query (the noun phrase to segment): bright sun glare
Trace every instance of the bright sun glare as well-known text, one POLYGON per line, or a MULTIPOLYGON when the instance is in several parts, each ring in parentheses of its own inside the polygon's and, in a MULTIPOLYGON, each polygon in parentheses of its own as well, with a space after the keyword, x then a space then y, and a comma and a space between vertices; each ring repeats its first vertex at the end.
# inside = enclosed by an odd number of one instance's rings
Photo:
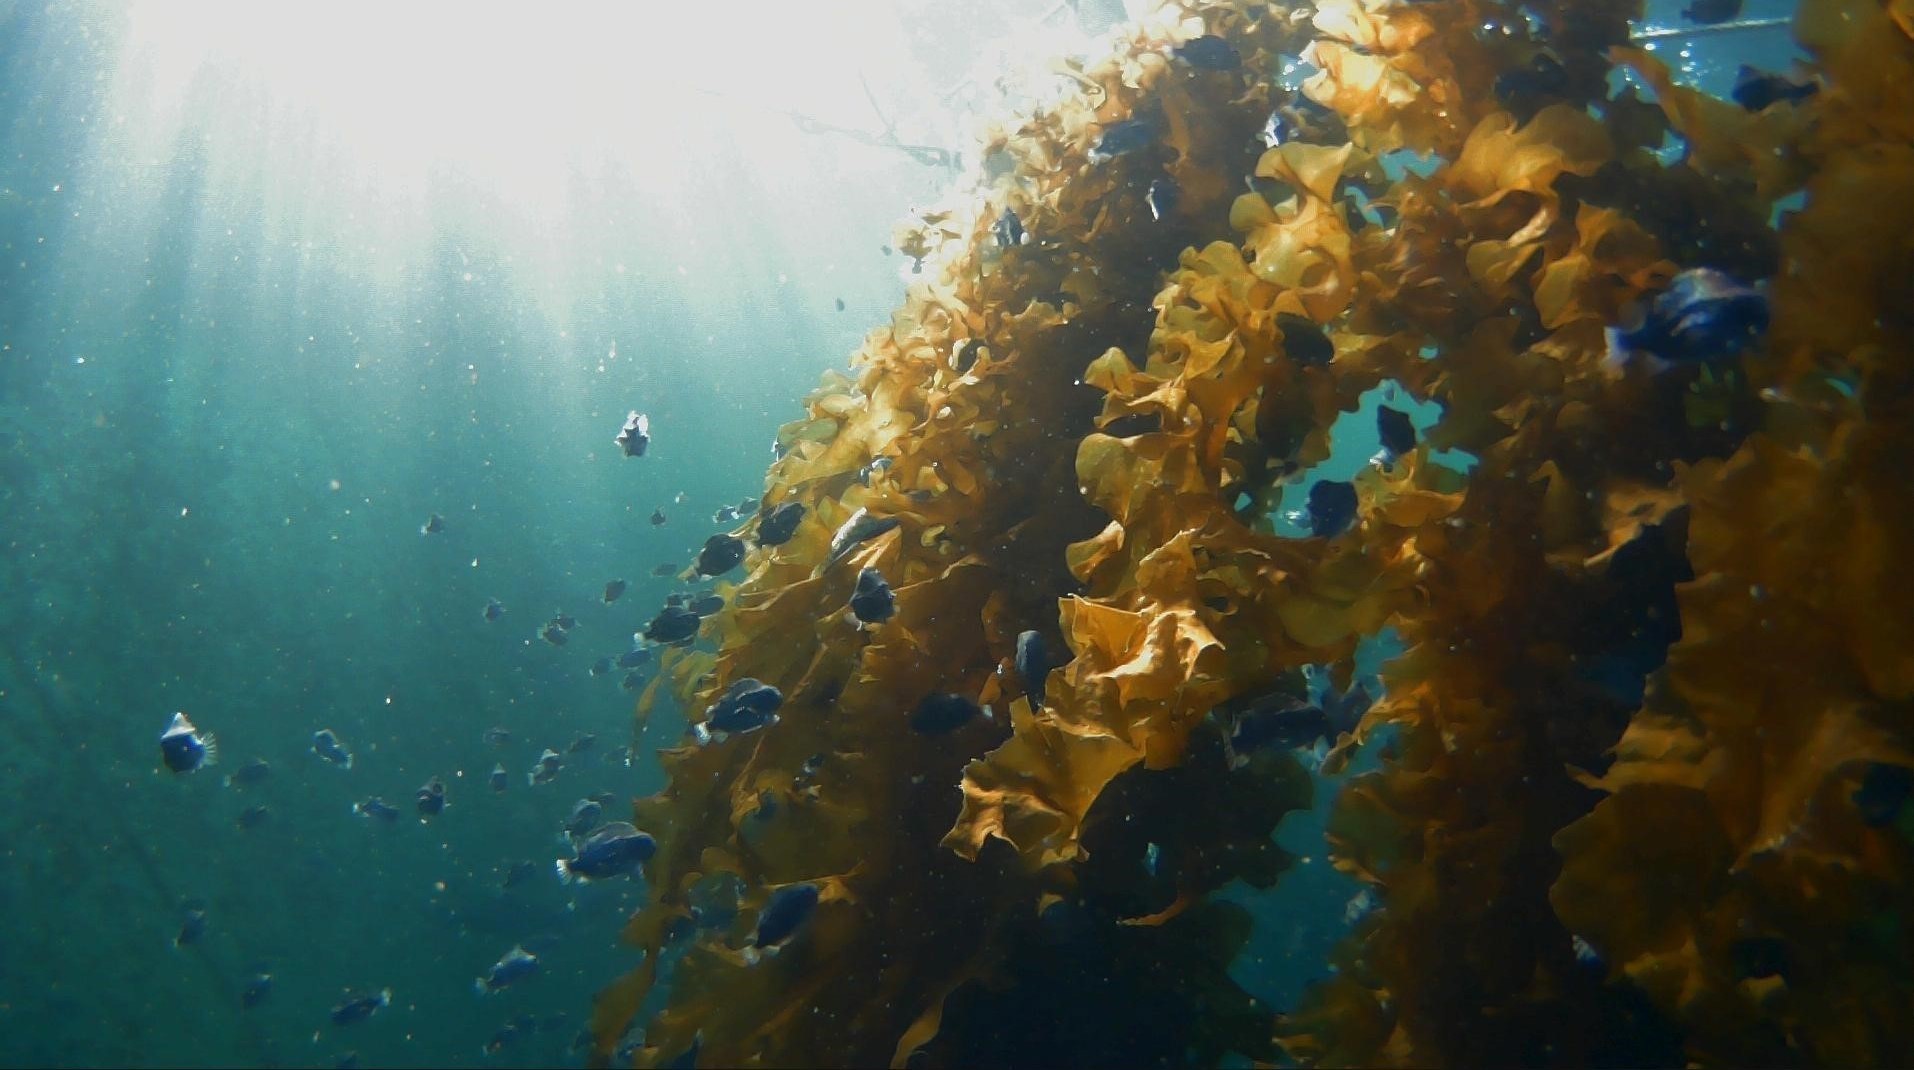
POLYGON ((164 143, 191 106, 197 82, 210 77, 239 105, 264 107, 271 127, 259 136, 299 127, 340 148, 361 180, 387 196, 413 193, 432 167, 456 170, 521 205, 549 195, 567 167, 609 157, 652 171, 687 157, 695 142, 730 135, 790 111, 849 126, 877 125, 858 75, 894 85, 911 77, 907 67, 874 68, 904 53, 902 27, 891 6, 871 0, 801 6, 772 0, 733 0, 718 8, 653 2, 514 4, 456 2, 260 3, 250 0, 196 0, 133 5, 123 41, 115 107, 137 119, 151 157, 164 156, 164 143))

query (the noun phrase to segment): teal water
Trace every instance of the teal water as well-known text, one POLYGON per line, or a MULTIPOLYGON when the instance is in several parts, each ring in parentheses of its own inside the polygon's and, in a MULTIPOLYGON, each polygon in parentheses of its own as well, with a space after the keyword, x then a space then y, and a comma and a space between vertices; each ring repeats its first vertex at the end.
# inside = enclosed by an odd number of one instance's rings
MULTIPOLYGON (((551 874, 561 820, 581 796, 640 796, 661 787, 652 753, 683 727, 666 716, 636 739, 621 673, 590 676, 679 585, 652 568, 691 561, 720 506, 760 494, 772 437, 806 391, 900 301, 908 270, 883 248, 895 223, 954 181, 946 169, 746 115, 742 134, 692 146, 662 134, 649 150, 672 159, 668 188, 649 167, 571 160, 551 165, 552 208, 534 214, 459 168, 426 169, 418 187, 391 194, 353 169, 350 148, 217 63, 193 74, 174 125, 142 112, 141 74, 126 67, 124 9, 0 4, 0 656, 0 919, 0 1063, 11 1065, 329 1065, 354 1050, 368 1066, 582 1064, 573 1044, 596 990, 634 964, 613 936, 643 891, 637 882, 562 887, 551 874), (220 765, 186 777, 165 771, 154 743, 175 710, 218 738, 220 765), (542 974, 499 997, 476 998, 471 981, 521 941, 540 950, 542 974), (393 1006, 347 1031, 326 1022, 342 992, 392 989, 393 1006), (611 438, 631 408, 648 412, 655 441, 643 460, 622 458, 611 438), (524 780, 538 753, 596 734, 548 786, 524 780), (447 782, 450 808, 429 824, 412 814, 412 792, 434 775, 447 782), (334 729, 357 757, 349 772, 323 764, 308 749, 318 728, 334 729), (535 639, 537 626, 561 609, 580 622, 562 649, 535 639), (270 997, 245 1011, 239 993, 258 962, 275 977, 270 997), (350 805, 376 794, 403 810, 391 826, 357 816, 350 805), (272 763, 264 784, 229 788, 221 778, 254 757, 272 763), (186 902, 206 907, 205 936, 175 947, 186 902), (491 1053, 485 1045, 521 1015, 537 1021, 491 1053), (485 786, 494 762, 511 774, 503 795, 485 786), (598 595, 616 577, 631 587, 609 607, 598 595), (517 862, 535 864, 531 880, 502 886, 517 862), (257 804, 271 815, 250 829, 235 820, 257 804), (502 747, 479 738, 492 725, 514 734, 502 747), (491 597, 507 607, 496 623, 480 614, 491 597)), ((1281 1006, 1319 971, 1352 889, 1321 862, 1318 825, 1284 831, 1311 861, 1260 902, 1266 918, 1311 918, 1260 928, 1241 971, 1281 1006)), ((1377 444, 1351 433, 1333 466, 1353 471, 1377 444)))

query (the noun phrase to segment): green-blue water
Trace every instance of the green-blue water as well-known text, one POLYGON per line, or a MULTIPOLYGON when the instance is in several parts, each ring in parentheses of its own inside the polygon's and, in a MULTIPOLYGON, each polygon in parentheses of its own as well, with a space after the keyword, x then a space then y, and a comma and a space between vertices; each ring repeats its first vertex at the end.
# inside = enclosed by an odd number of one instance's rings
MULTIPOLYGON (((642 892, 635 880, 565 887, 552 876, 561 820, 581 796, 640 796, 661 787, 652 753, 683 727, 667 716, 632 738, 632 695, 588 667, 620 652, 677 582, 652 569, 691 561, 720 506, 760 494, 774 431, 902 297, 906 262, 884 250, 894 223, 956 181, 955 172, 760 119, 737 138, 647 146, 675 159, 669 192, 648 168, 554 164, 557 207, 529 220, 510 197, 455 169, 431 171, 409 195, 368 196, 323 128, 288 125, 259 86, 214 64, 191 79, 179 124, 155 142, 126 88, 123 9, 0 4, 0 733, 0 1064, 328 1065, 353 1050, 369 1065, 571 1065, 593 993, 633 962, 613 937, 642 892), (181 777, 162 768, 155 740, 175 710, 218 738, 220 765, 181 777), (471 982, 515 943, 539 949, 542 974, 498 997, 476 998, 471 982), (348 1031, 326 1021, 341 993, 392 988, 393 1007, 348 1031), (655 441, 645 459, 622 458, 611 438, 632 408, 648 412, 655 441), (595 733, 550 785, 525 783, 537 754, 595 733), (411 793, 433 775, 447 782, 450 807, 429 824, 414 817, 411 793), (309 739, 331 727, 357 755, 349 772, 317 760, 309 739), (244 1011, 239 993, 258 962, 275 977, 270 996, 244 1011), (206 935, 175 947, 187 900, 205 901, 206 935), (222 777, 255 757, 272 763, 261 785, 228 788, 222 777), (556 610, 579 620, 562 649, 534 635, 556 610), (390 826, 351 812, 371 794, 402 808, 390 826), (521 1015, 538 1021, 489 1054, 484 1046, 521 1015), (598 597, 614 577, 631 585, 615 605, 598 597), (502 795, 485 785, 495 762, 511 774, 502 795), (533 878, 505 889, 507 871, 532 861, 533 878), (256 804, 270 816, 250 829, 235 820, 256 804), (480 739, 494 725, 514 734, 500 747, 480 739), (491 597, 507 608, 496 623, 480 613, 491 597)), ((1311 861, 1261 901, 1265 918, 1238 972, 1281 1006, 1320 971, 1353 888, 1322 865, 1318 813, 1284 832, 1311 861)), ((1333 464, 1352 468, 1377 447, 1352 434, 1333 464)))

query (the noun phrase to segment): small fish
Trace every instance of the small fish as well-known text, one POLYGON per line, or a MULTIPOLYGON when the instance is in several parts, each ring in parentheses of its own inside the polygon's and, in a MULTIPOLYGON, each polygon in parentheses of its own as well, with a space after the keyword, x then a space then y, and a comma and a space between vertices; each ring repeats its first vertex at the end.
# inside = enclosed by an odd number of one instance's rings
POLYGON ((1215 71, 1237 70, 1241 65, 1241 57, 1235 48, 1226 40, 1218 36, 1205 34, 1172 49, 1172 54, 1175 58, 1194 68, 1215 71))
POLYGON ((514 863, 507 872, 502 881, 502 887, 511 889, 529 879, 537 873, 539 869, 538 863, 526 860, 514 863))
POLYGON ((652 836, 637 829, 628 822, 610 822, 594 830, 577 847, 572 858, 556 860, 555 867, 561 882, 570 883, 575 880, 591 881, 629 874, 655 853, 656 843, 652 836))
POLYGON ((927 694, 909 714, 909 725, 916 732, 926 735, 941 735, 955 730, 968 723, 982 712, 976 702, 964 696, 947 692, 927 694))
POLYGON ((496 793, 502 793, 508 788, 508 772, 502 763, 497 763, 489 776, 489 787, 496 793))
POLYGON ((441 778, 434 776, 415 792, 416 808, 422 818, 429 819, 442 813, 447 805, 445 786, 441 778))
POLYGON ((881 624, 895 614, 895 596, 887 582, 877 569, 866 567, 860 571, 854 591, 849 600, 850 609, 859 622, 867 624, 881 624))
POLYGON ((1529 59, 1527 63, 1504 72, 1495 79, 1491 89, 1500 101, 1506 103, 1532 102, 1539 105, 1543 99, 1564 96, 1570 88, 1568 72, 1555 56, 1545 51, 1536 51, 1529 59))
POLYGON ((618 668, 625 669, 634 669, 646 663, 650 658, 650 652, 648 648, 639 647, 629 651, 619 657, 616 663, 618 668))
POLYGON ((758 525, 757 540, 761 546, 777 546, 789 542, 794 535, 805 512, 805 507, 797 502, 784 502, 774 507, 762 517, 758 525))
POLYGON ((1354 485, 1346 481, 1321 480, 1312 485, 1308 493, 1304 519, 1313 537, 1332 538, 1346 530, 1356 518, 1358 502, 1354 485))
POLYGON ((1739 16, 1742 8, 1742 0, 1693 0, 1682 12, 1683 17, 1694 23, 1705 25, 1717 24, 1731 20, 1739 16))
POLYGON ((689 643, 696 635, 700 624, 700 617, 682 606, 666 606, 645 628, 642 634, 646 639, 658 644, 673 645, 689 643))
POLYGON ((687 492, 679 491, 674 494, 673 500, 674 504, 683 504, 688 498, 687 492))
POLYGON ((556 778, 562 767, 561 756, 555 751, 548 748, 543 751, 535 766, 527 775, 529 784, 535 786, 552 782, 556 778))
POLYGON ((1333 731, 1329 718, 1322 709, 1281 691, 1240 696, 1218 707, 1217 712, 1229 727, 1228 741, 1232 767, 1239 767, 1248 761, 1246 755, 1265 748, 1295 749, 1310 746, 1333 731))
POLYGON ((352 811, 363 817, 376 817, 388 823, 395 822, 400 815, 399 811, 383 801, 381 797, 374 795, 361 802, 353 804, 352 811))
POLYGON ((537 957, 520 946, 515 946, 492 965, 485 975, 476 979, 475 988, 479 995, 496 994, 515 983, 537 972, 539 965, 537 957))
POLYGON ((590 676, 595 677, 606 675, 614 669, 614 659, 608 656, 597 659, 590 667, 588 671, 590 676))
POLYGON ((810 882, 783 886, 773 891, 759 915, 753 938, 753 947, 758 948, 777 946, 792 937, 813 914, 820 898, 819 888, 810 882))
POLYGON ((707 539, 699 554, 694 566, 698 575, 709 577, 721 575, 740 564, 745 557, 746 545, 742 539, 728 534, 716 534, 707 539))
POLYGON ((202 903, 195 901, 186 905, 183 913, 182 924, 174 940, 175 947, 184 947, 198 942, 205 932, 207 923, 207 911, 202 903))
POLYGON ((713 515, 713 523, 721 525, 735 522, 740 518, 735 506, 725 505, 716 510, 713 515))
POLYGON ((686 607, 687 595, 681 592, 675 592, 668 595, 665 602, 665 607, 686 607))
POLYGON ((651 571, 650 575, 659 578, 669 577, 675 575, 681 568, 674 563, 667 562, 656 565, 651 571))
POLYGON ((649 519, 652 526, 661 526, 667 523, 668 519, 662 508, 655 508, 649 519))
POLYGON ((735 682, 705 711, 705 720, 692 728, 699 745, 722 740, 733 734, 749 733, 778 722, 777 712, 783 702, 783 695, 777 688, 747 676, 735 682))
POLYGON ((1051 667, 1046 644, 1041 633, 1035 630, 1028 630, 1019 634, 1016 641, 1014 664, 1033 708, 1040 708, 1044 702, 1046 677, 1051 667))
POLYGON ((552 646, 565 646, 569 640, 568 632, 554 623, 548 623, 540 629, 539 637, 552 646))
POLYGON ((1740 65, 1730 95, 1735 102, 1749 112, 1759 112, 1778 102, 1800 103, 1814 96, 1819 90, 1819 84, 1811 78, 1797 80, 1781 74, 1766 72, 1747 65, 1740 65))
POLYGON ((685 607, 701 618, 712 615, 722 610, 725 605, 725 599, 720 595, 714 593, 703 595, 693 599, 685 607))
POLYGON ((598 825, 602 817, 603 805, 594 799, 579 799, 563 824, 564 831, 573 838, 585 835, 598 825))
POLYGON ((316 731, 312 738, 312 751, 323 760, 349 770, 353 767, 353 756, 332 730, 328 728, 316 731))
POLYGON ((735 507, 737 513, 742 516, 756 510, 760 503, 758 498, 750 496, 745 496, 735 507))
POLYGON ((992 226, 993 237, 1000 248, 1009 248, 1022 245, 1028 235, 1020 219, 1013 209, 1006 207, 992 226))
POLYGON ((240 998, 242 1009, 249 1010, 257 1006, 270 995, 273 985, 273 975, 262 966, 255 968, 255 972, 248 980, 242 990, 240 998))
POLYGON ((175 773, 187 773, 215 763, 217 756, 216 742, 212 733, 201 734, 183 712, 176 712, 159 739, 164 764, 175 773))
POLYGON ((1334 345, 1320 326, 1307 317, 1290 313, 1277 313, 1277 323, 1283 335, 1285 352, 1292 360, 1304 366, 1315 367, 1325 366, 1333 360, 1335 353, 1334 345))
POLYGON ((900 526, 901 522, 897 517, 879 517, 861 507, 837 529, 832 538, 826 565, 834 564, 852 551, 857 545, 900 526))
POLYGON ((622 579, 615 579, 605 584, 602 595, 602 601, 608 605, 617 601, 623 594, 627 588, 627 582, 622 579))
POLYGON ((502 746, 510 743, 514 737, 511 731, 502 727, 495 726, 485 730, 482 734, 481 739, 483 743, 494 746, 502 746))
POLYGON ((648 417, 634 410, 629 412, 627 419, 614 440, 628 458, 643 457, 647 451, 650 441, 648 417))
POLYGON ((1151 182, 1146 195, 1147 205, 1155 222, 1162 222, 1175 212, 1180 196, 1180 191, 1174 181, 1167 177, 1159 177, 1151 182))
POLYGON ((835 309, 839 312, 844 312, 847 308, 845 301, 841 298, 837 298, 835 301, 835 309))
POLYGON ((390 1004, 392 990, 388 988, 375 993, 360 995, 349 995, 345 1000, 333 1007, 330 1016, 332 1023, 338 1027, 365 1021, 390 1004))
POLYGON ((1276 107, 1268 116, 1260 135, 1265 148, 1275 148, 1294 139, 1297 133, 1297 125, 1293 122, 1284 108, 1276 107))
POLYGON ((1378 435, 1384 450, 1393 457, 1403 456, 1414 450, 1417 436, 1414 426, 1405 412, 1388 406, 1379 405, 1376 410, 1378 435))
POLYGON ((644 683, 644 678, 640 673, 627 673, 620 682, 621 689, 627 692, 635 692, 641 689, 644 683))
POLYGON ((893 255, 893 249, 887 244, 879 246, 882 254, 887 257, 893 255))
POLYGON ((1155 143, 1158 135, 1156 123, 1146 119, 1128 119, 1104 125, 1097 144, 1089 153, 1091 162, 1102 162, 1139 151, 1155 143))
POLYGON ((580 733, 568 744, 567 753, 575 754, 589 751, 595 746, 597 738, 595 734, 589 733, 580 733))
POLYGON ((262 783, 270 777, 271 767, 267 761, 261 758, 255 758, 238 768, 224 779, 225 786, 231 788, 247 788, 254 787, 262 783))
POLYGON ((565 631, 569 631, 575 628, 577 624, 576 618, 561 611, 554 614, 549 623, 565 631))
POLYGON ((1635 354, 1647 354, 1651 370, 1660 371, 1671 366, 1720 363, 1758 343, 1769 325, 1769 306, 1764 294, 1741 284, 1725 273, 1711 268, 1694 268, 1679 272, 1637 317, 1638 326, 1608 328, 1610 367, 1619 367, 1635 354))
POLYGON ((494 622, 500 619, 505 611, 505 605, 496 598, 488 598, 487 602, 482 611, 483 619, 488 622, 494 622))
POLYGON ((428 519, 421 525, 420 532, 423 537, 443 532, 445 525, 444 519, 439 515, 435 513, 429 515, 428 519))
POLYGON ((247 807, 235 818, 235 825, 242 830, 249 830, 257 827, 268 819, 270 815, 268 807, 262 804, 247 807))

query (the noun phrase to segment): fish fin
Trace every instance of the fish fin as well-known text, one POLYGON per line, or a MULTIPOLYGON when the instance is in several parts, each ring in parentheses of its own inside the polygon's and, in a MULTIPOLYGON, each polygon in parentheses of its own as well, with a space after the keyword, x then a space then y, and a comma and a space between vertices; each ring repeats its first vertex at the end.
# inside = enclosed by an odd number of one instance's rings
POLYGON ((218 749, 215 736, 209 732, 201 736, 201 742, 204 749, 204 757, 201 763, 200 768, 210 767, 218 762, 218 749))
POLYGON ((561 883, 568 885, 579 879, 573 872, 567 860, 561 858, 555 860, 555 870, 561 883))
POLYGON ((496 991, 489 988, 484 977, 475 978, 475 992, 481 996, 492 994, 496 991))

